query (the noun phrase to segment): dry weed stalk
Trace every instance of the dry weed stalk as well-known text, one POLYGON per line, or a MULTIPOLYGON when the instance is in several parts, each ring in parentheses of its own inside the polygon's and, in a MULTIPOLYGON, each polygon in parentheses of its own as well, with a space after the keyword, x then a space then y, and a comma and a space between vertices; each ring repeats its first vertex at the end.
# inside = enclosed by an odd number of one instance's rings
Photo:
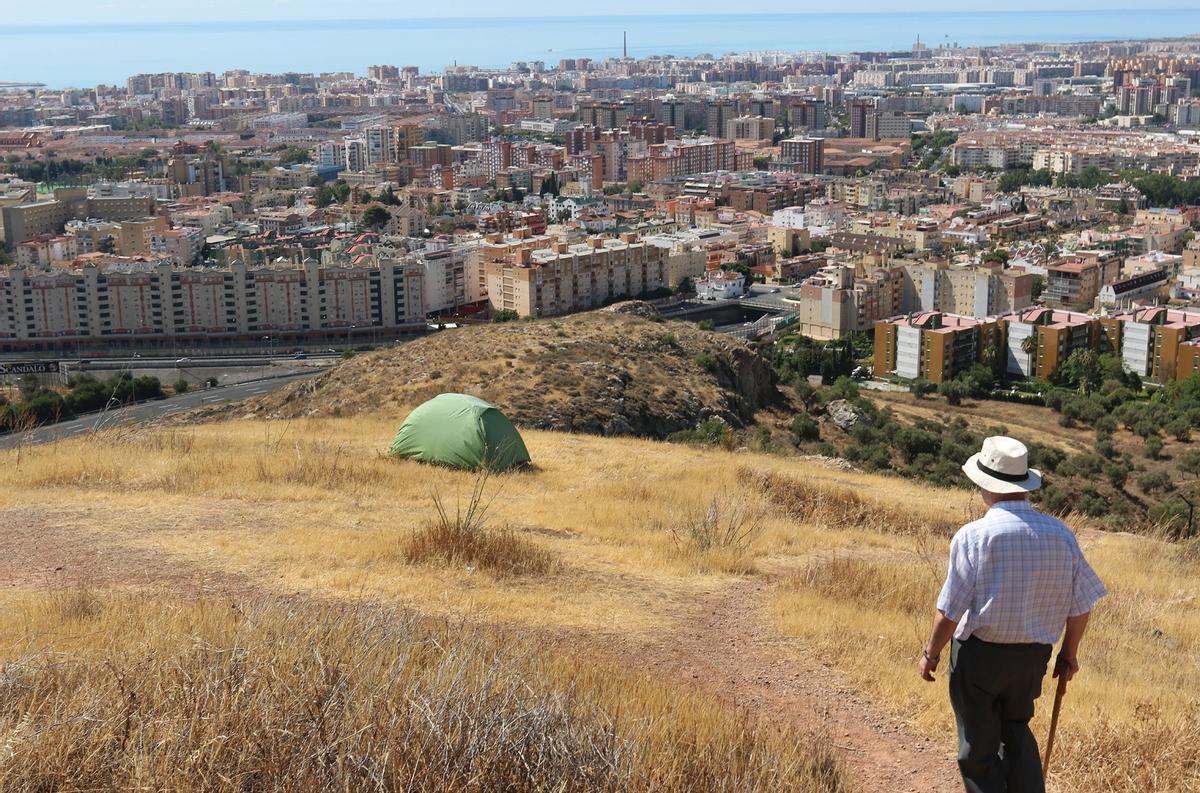
POLYGON ((436 563, 467 566, 480 569, 499 576, 526 575, 542 575, 552 572, 556 565, 552 554, 509 528, 494 528, 488 525, 488 513, 500 490, 487 495, 487 486, 492 474, 485 465, 476 473, 465 506, 461 499, 457 500, 452 515, 441 495, 435 492, 430 495, 436 513, 433 520, 408 538, 403 549, 406 560, 412 563, 436 563))

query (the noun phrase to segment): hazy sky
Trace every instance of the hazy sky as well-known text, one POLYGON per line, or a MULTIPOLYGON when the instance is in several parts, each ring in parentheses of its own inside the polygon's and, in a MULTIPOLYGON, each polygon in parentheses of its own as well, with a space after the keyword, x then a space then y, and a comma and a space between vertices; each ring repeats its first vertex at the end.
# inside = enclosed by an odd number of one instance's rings
MULTIPOLYGON (((7 24, 45 24, 163 22, 231 20, 362 18, 402 18, 408 16, 509 16, 599 14, 596 5, 573 6, 557 0, 529 0, 503 5, 491 0, 460 0, 441 9, 435 4, 405 0, 358 0, 352 3, 332 3, 328 0, 213 0, 173 3, 162 0, 58 0, 48 3, 0 0, 3 12, 0 28, 7 24)), ((894 0, 840 0, 836 3, 808 1, 781 3, 776 0, 743 0, 733 7, 746 12, 864 11, 891 10, 917 11, 996 10, 1087 10, 1140 8, 1143 4, 1126 0, 987 0, 965 3, 960 0, 911 0, 898 10, 894 0)), ((645 14, 728 13, 732 4, 724 0, 604 0, 603 14, 645 14)), ((1200 6, 1200 0, 1151 0, 1143 6, 1166 9, 1186 9, 1200 6)))

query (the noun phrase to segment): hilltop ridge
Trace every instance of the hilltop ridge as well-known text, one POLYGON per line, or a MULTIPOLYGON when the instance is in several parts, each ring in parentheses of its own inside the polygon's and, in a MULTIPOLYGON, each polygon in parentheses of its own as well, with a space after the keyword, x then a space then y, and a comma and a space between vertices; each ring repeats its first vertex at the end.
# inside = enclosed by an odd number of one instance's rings
POLYGON ((736 428, 750 424, 756 411, 782 400, 771 365, 742 340, 699 329, 690 323, 663 321, 649 304, 632 301, 603 310, 560 318, 473 326, 441 332, 414 342, 354 357, 313 380, 299 383, 253 402, 220 412, 257 417, 286 418, 353 415, 373 410, 410 407, 442 392, 463 392, 489 400, 523 427, 615 436, 630 435, 661 438, 715 416, 736 428))

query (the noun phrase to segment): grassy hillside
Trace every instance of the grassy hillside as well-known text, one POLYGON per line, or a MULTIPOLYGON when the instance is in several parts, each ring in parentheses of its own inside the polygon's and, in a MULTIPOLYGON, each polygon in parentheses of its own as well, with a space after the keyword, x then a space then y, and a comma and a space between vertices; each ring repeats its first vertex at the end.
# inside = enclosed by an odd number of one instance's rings
MULTIPOLYGON (((735 427, 749 423, 755 411, 779 398, 770 365, 739 340, 700 330, 690 323, 653 321, 635 314, 599 310, 559 319, 465 327, 358 357, 313 380, 291 386, 250 406, 253 415, 281 417, 352 415, 375 409, 414 405, 445 391, 470 393, 493 402, 522 426, 610 435, 635 435, 661 438, 716 415, 735 427)), ((626 311, 641 304, 625 303, 617 307, 626 311)))
MULTIPOLYGON (((176 785, 188 770, 214 788, 330 784, 375 789, 436 761, 428 751, 434 735, 456 735, 451 756, 437 755, 437 779, 449 790, 556 787, 566 767, 595 772, 574 789, 802 790, 901 789, 877 780, 858 749, 833 760, 856 726, 835 717, 847 698, 860 697, 865 712, 906 725, 873 737, 908 759, 915 744, 930 746, 923 770, 952 768, 952 725, 943 684, 923 685, 914 672, 953 529, 981 509, 969 494, 772 455, 531 430, 524 433, 537 469, 480 482, 470 475, 383 457, 404 408, 383 414, 124 430, 48 446, 0 452, 0 535, 12 553, 0 560, 0 577, 9 582, 0 632, 0 788, 13 789, 176 785), (748 698, 724 685, 754 659, 774 674, 748 698), (814 681, 828 681, 827 712, 802 697, 793 711, 770 710, 805 693, 814 681), (733 629, 704 627, 732 608, 745 612, 733 629), (519 769, 501 761, 515 746, 539 762, 519 769), (478 524, 464 518, 479 487, 487 509, 478 524), (394 735, 362 728, 382 721, 412 739, 402 745, 394 735), (387 769, 366 761, 390 751, 387 769), (809 738, 808 727, 840 730, 809 738), (505 720, 479 720, 497 708, 505 720)), ((1065 710, 1052 785, 1054 790, 1173 791, 1200 787, 1195 735, 1200 734, 1200 576, 1196 546, 1083 529, 1082 543, 1113 593, 1097 612, 1065 710)), ((1046 730, 1045 707, 1034 724, 1039 736, 1046 730)))

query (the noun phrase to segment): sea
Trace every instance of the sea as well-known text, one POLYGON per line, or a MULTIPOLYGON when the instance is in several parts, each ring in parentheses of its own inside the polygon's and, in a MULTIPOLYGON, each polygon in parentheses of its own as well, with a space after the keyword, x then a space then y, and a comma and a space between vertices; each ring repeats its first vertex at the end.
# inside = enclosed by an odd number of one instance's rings
POLYGON ((453 65, 500 67, 519 61, 543 61, 549 66, 566 57, 600 59, 621 55, 626 33, 629 56, 721 54, 756 51, 831 52, 909 49, 917 39, 931 47, 950 42, 965 46, 1034 41, 1052 43, 1200 35, 1200 9, 1075 11, 819 13, 708 15, 514 17, 313 21, 283 20, 162 24, 121 23, 101 25, 0 25, 0 82, 41 83, 53 88, 122 84, 130 74, 172 71, 221 71, 238 68, 264 72, 351 71, 362 74, 370 64, 416 65, 425 73, 453 65))

